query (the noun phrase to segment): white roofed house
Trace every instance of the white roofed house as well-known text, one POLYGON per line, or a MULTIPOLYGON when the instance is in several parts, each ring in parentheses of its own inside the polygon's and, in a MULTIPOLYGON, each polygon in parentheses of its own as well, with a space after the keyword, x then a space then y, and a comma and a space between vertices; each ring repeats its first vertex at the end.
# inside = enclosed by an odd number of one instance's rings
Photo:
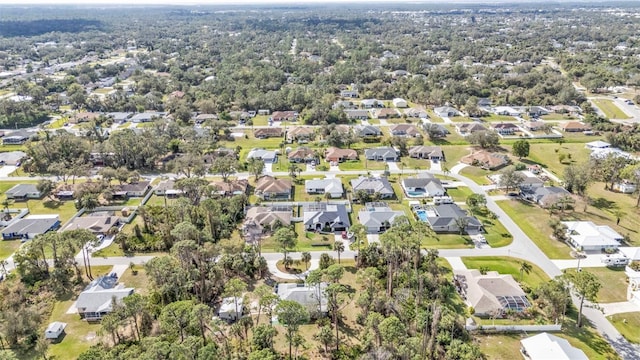
POLYGON ((392 102, 393 102, 393 105, 397 108, 404 108, 408 107, 408 102, 405 100, 401 98, 394 98, 392 102))
POLYGON ((382 233, 389 229, 393 224, 396 218, 407 215, 404 212, 392 210, 386 203, 380 202, 373 202, 371 203, 366 203, 363 209, 358 212, 358 220, 366 229, 367 233, 373 234, 382 233))
POLYGON ((318 314, 326 314, 328 310, 328 299, 325 290, 328 286, 327 283, 321 283, 316 286, 294 283, 279 283, 276 287, 276 293, 281 300, 287 300, 296 302, 304 306, 314 317, 318 314))
POLYGON ((521 346, 521 354, 528 360, 588 360, 588 358, 583 351, 572 346, 566 339, 545 332, 520 340, 521 346))
POLYGON ((244 312, 244 306, 242 297, 227 297, 222 299, 222 302, 218 314, 219 318, 231 322, 236 321, 242 317, 244 312))
POLYGON ((607 249, 616 249, 620 246, 620 242, 624 240, 624 237, 616 232, 608 226, 604 225, 596 225, 590 221, 564 221, 563 224, 567 227, 568 243, 574 248, 581 251, 601 251, 607 249))
POLYGON ((124 298, 133 294, 135 288, 127 288, 122 284, 117 284, 117 277, 107 276, 102 276, 91 282, 78 297, 76 304, 77 310, 81 318, 90 321, 97 321, 101 320, 103 316, 109 313, 113 310, 114 303, 121 303, 124 298))
POLYGON ((433 110, 438 116, 443 117, 452 117, 459 116, 460 112, 456 109, 452 107, 448 106, 444 106, 442 107, 437 107, 433 110))
POLYGON ((305 183, 305 189, 306 193, 311 194, 330 194, 330 198, 341 198, 344 193, 344 189, 342 183, 340 179, 332 178, 327 178, 325 179, 319 179, 307 180, 305 183))

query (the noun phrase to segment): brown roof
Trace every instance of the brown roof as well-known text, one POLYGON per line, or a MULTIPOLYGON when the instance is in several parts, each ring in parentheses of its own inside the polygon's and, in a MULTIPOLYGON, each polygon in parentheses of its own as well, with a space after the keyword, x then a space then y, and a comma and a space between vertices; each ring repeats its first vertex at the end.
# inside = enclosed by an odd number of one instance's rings
POLYGON ((591 126, 587 124, 582 123, 580 122, 572 121, 560 125, 560 129, 561 128, 565 130, 569 129, 574 130, 591 130, 591 126))
POLYGON ((292 137, 297 136, 309 136, 314 134, 315 133, 315 129, 311 127, 308 127, 301 126, 297 127, 294 127, 288 130, 288 135, 292 137))
POLYGON ((271 118, 275 121, 277 121, 279 119, 292 119, 296 116, 296 112, 294 111, 275 111, 274 113, 273 111, 271 118))
POLYGON ((223 181, 214 181, 209 184, 215 187, 217 191, 225 195, 229 194, 238 193, 246 193, 248 186, 248 180, 244 179, 240 179, 238 180, 225 182, 223 181))
POLYGON ((334 147, 331 147, 325 150, 325 159, 328 161, 338 161, 339 159, 352 160, 357 160, 358 156, 356 151, 352 149, 342 149, 334 147))
POLYGON ((298 159, 315 158, 315 153, 312 149, 304 147, 300 147, 295 150, 291 151, 288 155, 289 160, 290 159, 298 159))
POLYGON ((485 150, 481 150, 465 156, 459 161, 466 164, 473 165, 478 163, 482 165, 483 168, 494 169, 507 164, 510 161, 506 155, 496 153, 492 153, 485 150))
POLYGON ((255 130, 254 132, 254 136, 258 137, 262 135, 265 136, 272 136, 276 137, 278 136, 282 136, 283 130, 282 128, 278 127, 269 127, 267 128, 260 128, 255 130))
POLYGON ((476 123, 461 123, 463 124, 458 124, 457 126, 460 132, 470 132, 483 131, 487 131, 487 128, 480 124, 476 123))
POLYGON ((378 118, 397 117, 399 116, 399 114, 397 110, 390 108, 382 108, 377 111, 377 114, 378 118))
POLYGON ((291 211, 273 211, 272 207, 256 206, 248 209, 245 216, 244 227, 244 231, 250 231, 251 227, 256 228, 261 232, 265 226, 271 227, 278 221, 281 221, 282 225, 287 226, 291 224, 291 219, 292 215, 291 211))
POLYGON ((406 134, 411 135, 420 134, 419 130, 417 129, 415 125, 409 124, 398 124, 396 125, 395 125, 390 128, 391 132, 400 131, 404 131, 406 134))
POLYGON ((254 190, 258 193, 281 193, 290 192, 292 188, 292 184, 290 179, 277 179, 271 176, 267 175, 260 178, 257 182, 254 190))
POLYGON ((493 127, 496 129, 518 129, 518 127, 516 124, 510 123, 498 123, 493 125, 493 127))

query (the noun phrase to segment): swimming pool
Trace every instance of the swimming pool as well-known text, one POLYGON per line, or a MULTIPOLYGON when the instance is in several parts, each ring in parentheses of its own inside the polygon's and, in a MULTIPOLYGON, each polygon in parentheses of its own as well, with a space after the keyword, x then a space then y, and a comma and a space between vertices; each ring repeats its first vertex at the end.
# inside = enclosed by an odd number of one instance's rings
POLYGON ((417 191, 408 191, 406 192, 409 197, 423 197, 425 195, 425 191, 421 190, 417 191))
POLYGON ((428 221, 427 220, 427 215, 426 210, 416 210, 416 214, 419 219, 424 222, 428 221))

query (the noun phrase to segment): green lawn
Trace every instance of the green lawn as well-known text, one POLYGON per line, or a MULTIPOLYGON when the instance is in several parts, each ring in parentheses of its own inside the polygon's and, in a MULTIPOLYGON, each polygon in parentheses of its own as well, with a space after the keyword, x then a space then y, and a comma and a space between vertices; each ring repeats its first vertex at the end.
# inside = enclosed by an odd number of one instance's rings
POLYGON ((269 115, 256 115, 252 120, 254 126, 266 126, 268 125, 268 121, 269 115))
POLYGON ((18 240, 0 240, 0 260, 2 260, 6 259, 10 256, 19 248, 22 243, 18 240))
POLYGON ((469 187, 463 186, 462 187, 452 188, 448 188, 447 191, 447 195, 451 197, 452 197, 455 202, 465 202, 469 195, 473 194, 473 192, 469 187))
POLYGON ((570 259, 570 248, 565 244, 551 238, 552 231, 548 223, 551 217, 547 211, 535 205, 516 200, 504 200, 496 202, 501 208, 531 239, 550 259, 570 259))
MULTIPOLYGON (((584 147, 584 143, 565 143, 561 144, 546 142, 548 143, 530 143, 530 156, 522 161, 526 163, 535 163, 539 164, 557 176, 562 178, 566 166, 573 164, 578 164, 586 162, 589 158, 590 151, 584 147), (559 160, 559 154, 565 154, 566 158, 562 164, 559 160)), ((589 140, 597 140, 593 138, 589 140)))
POLYGON ((467 166, 460 171, 459 174, 468 178, 472 180, 476 183, 480 185, 488 185, 492 183, 487 176, 494 173, 494 172, 482 169, 478 167, 472 166, 467 166))
POLYGON ((546 120, 575 120, 576 118, 567 113, 568 114, 550 113, 552 114, 544 115, 540 116, 541 119, 546 120))
POLYGON ((513 237, 506 229, 501 222, 496 219, 492 219, 478 215, 476 215, 479 220, 483 223, 483 226, 486 232, 484 235, 487 242, 491 247, 501 247, 506 246, 512 243, 513 237))
POLYGON ((640 343, 640 331, 638 330, 640 327, 640 312, 632 312, 630 313, 622 313, 606 317, 609 319, 609 320, 624 337, 629 341, 635 343, 640 343))
MULTIPOLYGON (((453 167, 457 163, 459 162, 461 158, 471 153, 472 148, 468 144, 464 145, 444 146, 443 149, 446 158, 446 162, 449 168, 453 167)), ((444 164, 442 164, 442 165, 444 169, 444 164)))
POLYGON ((365 160, 364 155, 359 155, 359 161, 346 161, 339 164, 339 168, 343 171, 356 170, 364 170, 377 171, 385 169, 386 163, 381 161, 371 161, 365 160))
MULTIPOLYGON (((9 207, 18 209, 25 208, 29 208, 29 214, 39 215, 40 214, 58 214, 63 224, 79 211, 76 209, 73 201, 55 201, 47 198, 45 198, 38 200, 29 200, 26 202, 12 202, 9 207)), ((1 195, 0 198, 5 199, 1 195)))
POLYGON ((492 113, 486 115, 481 117, 482 121, 493 122, 515 122, 516 120, 513 116, 503 115, 499 115, 492 113))
POLYGON ((467 235, 451 234, 436 234, 432 237, 426 237, 422 239, 421 244, 421 248, 451 249, 464 248, 473 248, 474 246, 473 242, 467 235))
POLYGON ((398 164, 399 169, 410 170, 416 170, 414 169, 423 170, 429 170, 431 167, 431 163, 429 160, 410 158, 412 157, 404 157, 401 161, 401 163, 405 165, 398 164))
MULTIPOLYGON (((295 251, 301 252, 304 251, 331 251, 334 243, 334 234, 318 234, 311 232, 304 231, 304 223, 295 223, 295 230, 298 235, 298 243, 295 251)), ((279 252, 277 244, 272 237, 268 237, 262 240, 261 248, 263 252, 279 252)))
POLYGON ((148 294, 149 280, 143 265, 135 265, 134 269, 136 272, 135 276, 131 269, 127 269, 120 278, 119 282, 124 284, 127 287, 131 287, 135 288, 136 293, 144 295, 148 294))
POLYGON ((492 271, 496 271, 502 274, 511 274, 516 280, 521 282, 530 288, 533 289, 537 288, 540 284, 549 280, 549 277, 537 265, 530 263, 532 270, 529 274, 524 273, 521 279, 519 268, 520 270, 522 260, 509 257, 463 257, 462 260, 465 265, 468 269, 480 269, 481 267, 485 267, 492 271))
POLYGON ((632 195, 613 192, 604 189, 604 183, 596 182, 591 185, 586 193, 589 195, 591 205, 588 209, 586 213, 582 212, 582 208, 578 206, 579 211, 573 214, 581 219, 593 221, 599 225, 608 225, 622 235, 628 234, 631 241, 627 246, 640 246, 640 239, 637 235, 640 230, 640 208, 636 207, 638 193, 632 195), (619 210, 622 214, 619 225, 616 222, 615 212, 619 210))
MULTIPOLYGON (((601 288, 598 293, 597 302, 602 303, 622 302, 627 300, 626 294, 627 288, 627 277, 624 268, 586 268, 582 271, 587 271, 595 275, 600 280, 601 288)), ((575 269, 570 269, 566 271, 575 271, 575 269)))
POLYGON ((630 119, 612 100, 606 99, 592 99, 593 104, 602 110, 606 117, 613 119, 630 119))

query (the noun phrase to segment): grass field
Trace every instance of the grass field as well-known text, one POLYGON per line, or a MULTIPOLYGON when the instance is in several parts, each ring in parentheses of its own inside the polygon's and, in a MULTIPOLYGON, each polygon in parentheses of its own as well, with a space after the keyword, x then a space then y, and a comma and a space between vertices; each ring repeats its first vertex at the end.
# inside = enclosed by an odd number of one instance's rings
POLYGON ((120 278, 119 282, 124 284, 127 287, 131 287, 135 288, 135 292, 142 295, 146 295, 148 292, 149 280, 143 265, 135 265, 134 269, 137 273, 134 275, 131 269, 127 269, 120 278))
POLYGON ((468 178, 472 180, 476 183, 480 185, 488 185, 492 182, 486 177, 494 172, 489 171, 473 166, 467 166, 460 171, 459 174, 468 178))
POLYGON ((612 100, 606 99, 594 99, 590 101, 592 101, 594 105, 601 109, 605 116, 611 119, 630 119, 612 100))
POLYGON ((2 260, 6 259, 14 253, 19 248, 22 243, 18 240, 0 240, 0 260, 2 260))
POLYGON ((507 214, 531 239, 546 255, 552 259, 570 259, 570 248, 565 244, 551 238, 552 231, 548 223, 551 218, 548 212, 537 206, 517 200, 504 200, 496 202, 507 214))
POLYGON ((433 248, 446 249, 469 248, 473 248, 474 244, 469 237, 465 235, 453 234, 437 234, 433 237, 426 237, 422 239, 421 244, 421 248, 433 248))
POLYGON ((469 187, 463 186, 462 187, 452 188, 448 188, 447 191, 447 195, 451 197, 452 197, 455 202, 465 202, 469 195, 473 194, 473 192, 469 187))
MULTIPOLYGON (((583 271, 587 271, 595 275, 600 280, 601 288, 598 293, 597 300, 598 303, 603 303, 622 302, 627 300, 626 294, 627 288, 627 277, 625 274, 624 268, 584 268, 583 271)), ((570 269, 566 271, 575 271, 575 269, 570 269)))
POLYGON ((462 260, 465 265, 468 269, 480 269, 481 267, 485 267, 492 271, 496 271, 502 274, 511 274, 516 280, 526 284, 529 288, 533 289, 537 288, 540 284, 549 280, 549 277, 536 264, 529 263, 532 267, 532 271, 528 274, 524 273, 522 279, 520 275, 520 270, 522 260, 509 257, 463 257, 462 260))
POLYGON ((546 142, 548 143, 530 143, 530 156, 522 161, 526 163, 535 163, 540 165, 550 171, 557 176, 562 178, 565 167, 571 164, 579 164, 588 161, 590 152, 589 150, 585 148, 584 143, 569 143, 557 144, 546 142), (559 160, 559 154, 565 154, 566 158, 562 164, 559 160))
POLYGON ((622 313, 606 317, 609 319, 609 320, 624 337, 629 341, 635 343, 640 343, 640 331, 638 330, 640 327, 640 312, 632 312, 630 313, 622 313))
MULTIPOLYGON (((318 234, 305 231, 303 223, 295 223, 295 230, 298 236, 298 242, 295 251, 301 252, 306 251, 328 251, 332 250, 334 241, 334 234, 318 234)), ((278 246, 273 237, 268 237, 262 240, 261 248, 263 252, 280 252, 278 246)))

